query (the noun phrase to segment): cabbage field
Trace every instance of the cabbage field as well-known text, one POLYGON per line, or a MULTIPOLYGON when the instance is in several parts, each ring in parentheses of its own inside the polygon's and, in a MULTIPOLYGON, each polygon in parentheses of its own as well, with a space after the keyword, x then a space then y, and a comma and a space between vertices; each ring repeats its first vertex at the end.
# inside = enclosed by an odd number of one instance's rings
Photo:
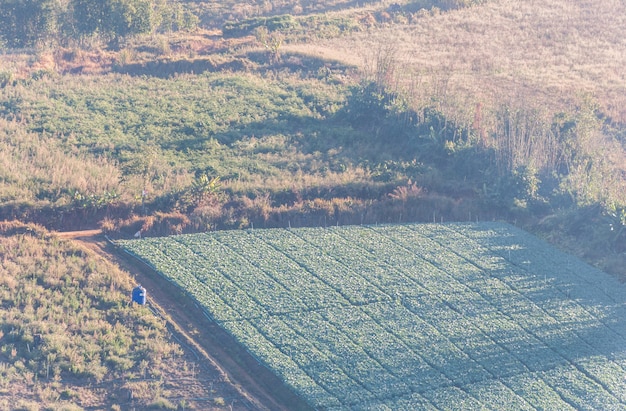
POLYGON ((143 260, 183 290, 203 308, 207 314, 314 409, 331 410, 626 410, 626 285, 510 224, 488 223, 417 224, 225 231, 118 242, 127 252, 143 260))

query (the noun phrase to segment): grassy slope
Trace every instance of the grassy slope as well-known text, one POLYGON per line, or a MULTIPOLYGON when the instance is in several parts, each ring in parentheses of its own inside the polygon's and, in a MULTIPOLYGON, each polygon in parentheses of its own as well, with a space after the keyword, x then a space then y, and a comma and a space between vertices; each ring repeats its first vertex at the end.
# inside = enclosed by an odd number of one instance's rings
MULTIPOLYGON (((517 2, 496 0, 468 8, 443 12, 385 12, 385 4, 373 2, 360 6, 330 2, 316 3, 316 11, 287 2, 275 3, 270 10, 258 5, 247 11, 232 7, 230 19, 292 11, 302 28, 285 32, 282 64, 270 65, 266 54, 252 36, 230 39, 219 38, 219 30, 151 37, 129 41, 121 51, 44 50, 35 56, 3 55, 4 66, 21 82, 1 88, 0 111, 6 119, 1 155, 8 166, 3 171, 1 196, 8 215, 33 218, 32 208, 62 206, 68 208, 74 220, 93 225, 107 214, 117 219, 132 209, 138 213, 144 188, 150 210, 193 212, 191 225, 196 228, 248 226, 251 222, 282 225, 314 211, 306 225, 339 220, 338 214, 353 214, 342 222, 416 220, 432 219, 433 212, 447 219, 461 219, 486 210, 475 198, 486 190, 467 174, 488 162, 457 151, 456 158, 468 158, 466 174, 460 179, 444 168, 450 151, 435 159, 410 143, 396 144, 379 139, 379 129, 362 129, 334 115, 344 106, 348 85, 355 83, 354 66, 368 77, 377 72, 371 64, 377 51, 388 50, 393 63, 386 80, 409 87, 409 100, 415 107, 434 106, 457 124, 485 135, 502 131, 498 118, 507 106, 548 129, 555 112, 575 113, 584 93, 616 122, 623 121, 623 45, 622 2, 517 2), (190 189, 199 173, 222 176, 222 189, 228 195, 216 202, 190 204, 180 193, 190 189), (424 201, 424 190, 412 192, 422 203, 406 205, 412 189, 409 178, 427 190, 431 197, 424 201), (112 201, 111 194, 117 195, 118 212, 101 208, 112 201), (341 34, 337 21, 350 21, 348 32, 341 34), (315 29, 306 36, 300 30, 309 23, 315 29), (76 170, 81 161, 88 165, 85 173, 76 170), (14 134, 25 142, 15 145, 14 134)), ((623 168, 623 149, 605 144, 612 165, 623 168)), ((612 191, 623 195, 619 173, 613 173, 612 191)), ((38 221, 63 221, 43 214, 38 221)), ((483 217, 504 216, 498 210, 483 217)), ((593 140, 588 145, 592 150, 600 146, 593 140)))
MULTIPOLYGON (((488 133, 494 130, 495 111, 504 105, 539 110, 546 119, 556 111, 567 110, 578 103, 581 93, 590 93, 605 113, 620 121, 624 121, 623 105, 623 28, 620 2, 590 2, 582 4, 566 2, 520 3, 500 0, 469 8, 433 15, 426 13, 393 16, 393 24, 378 24, 363 32, 327 40, 315 40, 312 35, 306 41, 283 45, 286 66, 300 63, 305 78, 298 83, 293 79, 274 82, 266 89, 260 84, 268 79, 262 75, 234 81, 235 87, 213 87, 204 79, 191 76, 182 79, 164 80, 137 78, 76 79, 72 76, 30 84, 27 90, 7 91, 5 114, 27 116, 30 128, 73 135, 64 144, 85 145, 94 153, 114 151, 124 160, 129 152, 143 151, 148 140, 168 152, 158 154, 169 174, 179 174, 177 167, 198 170, 208 166, 220 175, 241 174, 233 170, 244 168, 234 160, 243 154, 261 162, 252 171, 277 175, 290 165, 276 161, 276 171, 265 169, 268 143, 279 152, 294 143, 294 136, 309 142, 323 131, 344 134, 346 130, 325 122, 341 102, 342 89, 311 77, 313 64, 320 66, 339 60, 366 70, 373 51, 392 44, 396 66, 393 75, 412 84, 412 99, 417 107, 435 102, 449 118, 464 126, 475 123, 478 103, 482 105, 482 126, 488 133), (206 143, 212 138, 227 145, 238 139, 243 142, 231 152, 214 153, 212 162, 197 154, 199 150, 216 149, 206 143), (252 136, 254 145, 265 136, 270 140, 261 150, 245 150, 252 136), (316 62, 301 56, 319 56, 316 62), (289 96, 278 88, 287 88, 289 96)), ((219 62, 241 59, 247 72, 268 69, 254 52, 254 41, 223 43, 208 35, 191 37, 186 43, 178 36, 161 40, 172 44, 162 48, 161 65, 154 66, 148 74, 169 76, 184 68, 183 62, 206 61, 211 70, 220 70, 219 62)), ((131 44, 115 59, 130 70, 134 59, 152 58, 137 51, 159 47, 131 44)), ((365 14, 383 9, 382 5, 371 4, 364 8, 328 12, 329 20, 338 15, 358 20, 365 14)), ((333 143, 346 148, 340 134, 335 143, 324 139, 315 145, 324 151, 334 148, 333 143)), ((292 152, 290 156, 299 163, 334 161, 327 158, 303 158, 292 152)), ((71 63, 56 54, 54 64, 60 68, 71 63)), ((273 14, 290 7, 287 2, 274 5, 273 14)), ((373 153, 352 153, 346 156, 363 157, 373 153)), ((327 3, 328 10, 340 5, 327 3)), ((305 167, 303 171, 309 174, 316 172, 305 167)), ((272 13, 259 9, 255 13, 272 13)), ((260 188, 261 183, 249 188, 260 188)))
MULTIPOLYGON (((155 78, 133 78, 115 75, 101 77, 55 78, 33 82, 28 89, 19 90, 20 97, 10 113, 26 119, 25 126, 14 121, 6 123, 3 154, 7 164, 14 165, 4 170, 6 182, 2 197, 5 202, 29 202, 35 206, 72 204, 74 191, 101 196, 107 192, 115 192, 124 201, 133 203, 144 188, 152 199, 189 186, 195 173, 205 173, 222 177, 225 188, 232 192, 243 193, 268 190, 274 192, 301 187, 311 189, 318 187, 329 190, 347 182, 353 184, 372 184, 363 168, 355 164, 354 155, 341 147, 342 143, 356 141, 358 134, 343 125, 329 123, 328 115, 336 111, 342 98, 342 89, 312 80, 307 84, 296 78, 270 82, 256 75, 208 74, 167 80, 155 78), (39 176, 46 169, 49 175, 41 175, 36 185, 24 180, 24 175, 39 176), (85 161, 85 170, 81 173, 72 168, 77 161, 85 161), (20 135, 20 143, 14 143, 14 134, 20 135), (41 141, 50 142, 41 148, 41 141)), ((15 91, 4 89, 6 97, 15 91)))
POLYGON ((492 108, 500 104, 542 106, 551 110, 562 110, 576 100, 581 93, 588 93, 598 100, 604 112, 618 121, 626 121, 625 101, 626 91, 626 80, 623 68, 626 63, 625 43, 626 33, 626 5, 619 0, 570 2, 565 0, 523 2, 504 0, 494 0, 479 6, 451 11, 438 15, 424 15, 408 25, 392 24, 387 27, 325 41, 307 46, 312 54, 338 58, 362 67, 364 57, 381 46, 392 44, 396 52, 401 77, 415 81, 426 99, 445 86, 444 96, 455 110, 466 110, 465 115, 472 122, 476 103, 481 102, 492 108))
POLYGON ((0 249, 3 256, 0 266, 0 363, 0 409, 77 409, 93 407, 101 409, 117 406, 145 407, 155 403, 173 404, 164 397, 178 397, 182 392, 200 397, 208 393, 198 389, 196 378, 211 378, 210 374, 193 371, 193 362, 172 339, 164 323, 146 307, 130 306, 129 301, 133 282, 128 274, 88 250, 66 240, 61 240, 40 227, 3 222, 0 226, 0 249), (186 380, 187 387, 179 387, 180 380, 186 380), (131 391, 135 399, 128 399, 131 391))

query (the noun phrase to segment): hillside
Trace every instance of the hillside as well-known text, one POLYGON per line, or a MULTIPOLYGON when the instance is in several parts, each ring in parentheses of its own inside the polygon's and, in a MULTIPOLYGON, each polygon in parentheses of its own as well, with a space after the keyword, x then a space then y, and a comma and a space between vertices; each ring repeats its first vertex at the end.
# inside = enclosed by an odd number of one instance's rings
POLYGON ((407 3, 390 6, 373 1, 357 7, 338 2, 319 3, 314 9, 284 3, 244 10, 235 6, 218 17, 207 3, 188 4, 207 26, 193 30, 129 37, 112 49, 94 39, 87 48, 77 44, 28 50, 6 50, 2 57, 2 155, 5 168, 0 190, 4 218, 24 218, 58 228, 103 226, 106 230, 135 232, 140 228, 191 230, 259 225, 310 224, 339 219, 343 222, 428 221, 438 217, 454 221, 468 216, 535 221, 589 207, 600 206, 589 229, 599 248, 620 251, 624 199, 623 158, 623 41, 620 2, 499 2, 466 2, 466 7, 448 7, 459 2, 407 3), (150 214, 154 219, 139 221, 141 214, 150 214), (264 22, 269 28, 265 34, 257 28, 264 22), (218 177, 220 184, 203 184, 218 177))
POLYGON ((404 82, 414 82, 417 97, 427 98, 431 95, 438 95, 442 104, 469 123, 473 122, 476 103, 483 103, 485 114, 503 105, 552 112, 566 111, 583 93, 594 97, 603 112, 615 121, 625 123, 624 99, 626 95, 624 39, 626 27, 626 5, 619 1, 544 2, 489 1, 479 6, 450 11, 434 15, 424 14, 414 18, 407 24, 392 22, 379 29, 360 32, 311 44, 308 52, 328 58, 334 57, 361 67, 380 49, 392 48, 396 62, 395 74, 404 82))
MULTIPOLYGON (((234 2, 127 0, 97 2, 107 18, 91 20, 82 0, 10 0, 0 5, 0 220, 21 227, 37 227, 35 237, 10 229, 2 232, 6 244, 0 269, 23 276, 6 278, 0 291, 32 301, 42 299, 71 298, 39 293, 47 268, 61 263, 76 268, 67 278, 88 284, 92 255, 75 249, 72 241, 58 243, 54 231, 100 230, 115 239, 238 229, 318 227, 423 222, 465 222, 509 221, 622 280, 626 279, 626 118, 625 105, 626 7, 623 1, 403 0, 399 2, 326 0, 311 3, 292 0, 234 2), (14 250, 14 243, 28 242, 24 257, 14 250)), ((4 327, 0 339, 7 365, 2 374, 5 390, 17 381, 23 407, 36 409, 60 399, 63 406, 89 407, 91 403, 114 407, 102 392, 88 393, 74 378, 103 379, 107 392, 120 393, 120 378, 133 379, 141 362, 120 362, 101 346, 101 367, 91 370, 68 366, 60 356, 56 372, 36 366, 30 338, 4 327)), ((214 393, 169 391, 151 385, 140 399, 143 405, 168 406, 161 396, 202 409, 208 401, 190 405, 186 398, 210 398, 211 407, 228 407, 213 402, 214 393)), ((185 370, 186 358, 161 322, 153 327, 171 353, 167 367, 185 370)), ((115 303, 94 301, 93 316, 109 303, 119 305, 133 280, 123 273, 115 303)), ((97 348, 77 324, 75 343, 97 348)), ((8 302, 0 308, 0 315, 16 315, 8 302)), ((118 272, 107 265, 97 271, 118 272)))

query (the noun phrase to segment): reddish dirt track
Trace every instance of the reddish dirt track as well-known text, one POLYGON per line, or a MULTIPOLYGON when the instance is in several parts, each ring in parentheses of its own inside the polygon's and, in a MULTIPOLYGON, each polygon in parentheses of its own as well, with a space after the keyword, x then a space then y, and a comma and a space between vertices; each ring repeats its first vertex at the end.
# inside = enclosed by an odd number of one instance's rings
POLYGON ((93 229, 91 230, 75 231, 57 232, 56 234, 59 238, 70 239, 93 239, 103 233, 100 229, 93 229))

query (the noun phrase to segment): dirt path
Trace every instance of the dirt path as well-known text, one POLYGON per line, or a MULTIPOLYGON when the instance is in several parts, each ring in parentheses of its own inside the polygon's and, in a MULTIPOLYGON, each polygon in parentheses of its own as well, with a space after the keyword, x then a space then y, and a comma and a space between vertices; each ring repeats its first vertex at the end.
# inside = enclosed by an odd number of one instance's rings
POLYGON ((276 376, 261 365, 217 325, 206 317, 201 309, 187 298, 181 291, 138 260, 124 254, 113 245, 108 242, 100 230, 87 231, 63 232, 57 234, 59 238, 70 239, 77 242, 130 273, 147 291, 147 302, 157 314, 164 318, 174 336, 196 355, 206 366, 213 369, 221 375, 222 379, 234 388, 241 397, 240 401, 246 409, 283 411, 311 409, 289 390, 276 376))
POLYGON ((99 229, 93 229, 91 230, 76 231, 56 232, 56 234, 59 238, 70 239, 85 239, 88 241, 102 234, 102 231, 99 229))

